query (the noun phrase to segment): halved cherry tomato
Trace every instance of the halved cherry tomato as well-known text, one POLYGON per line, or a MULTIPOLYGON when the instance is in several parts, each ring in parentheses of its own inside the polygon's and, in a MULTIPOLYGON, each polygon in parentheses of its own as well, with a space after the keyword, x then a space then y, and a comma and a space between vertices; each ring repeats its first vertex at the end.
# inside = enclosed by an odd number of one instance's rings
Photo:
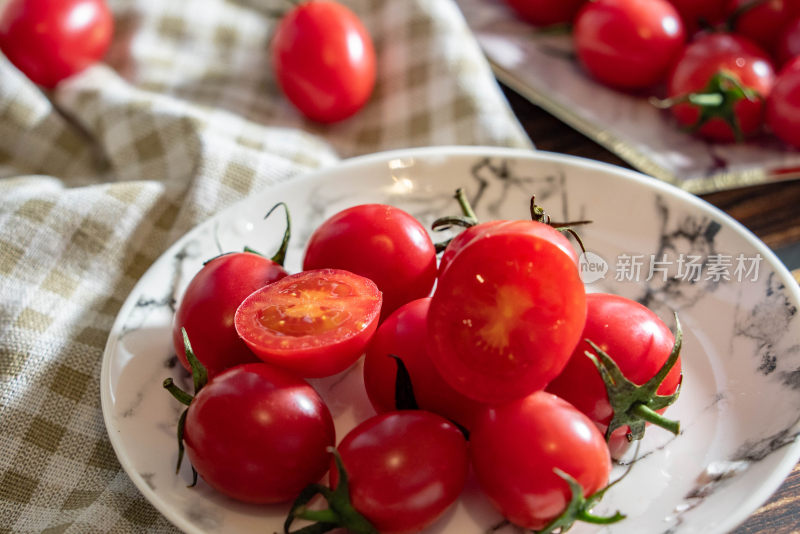
POLYGON ((586 311, 585 294, 574 252, 567 238, 547 224, 531 221, 515 221, 503 225, 499 224, 476 236, 457 252, 440 276, 428 313, 429 353, 440 374, 456 391, 482 402, 498 402, 515 399, 542 388, 562 370, 577 343, 584 324, 586 311))
POLYGON ((189 371, 181 329, 185 328, 192 342, 194 353, 211 376, 240 363, 260 361, 238 336, 234 327, 234 316, 237 308, 247 296, 258 289, 287 275, 283 267, 270 259, 250 252, 241 252, 221 255, 207 262, 189 283, 180 300, 173 322, 173 346, 182 365, 189 371))
POLYGON ((318 394, 308 383, 288 372, 271 365, 261 362, 234 367, 212 378, 195 396, 188 408, 183 436, 188 457, 199 475, 212 487, 230 497, 249 503, 275 503, 293 500, 304 487, 319 480, 329 468, 331 455, 328 449, 335 443, 335 430, 330 412, 318 394))
MULTIPOLYGON (((391 534, 418 532, 433 523, 454 503, 465 485, 469 464, 466 440, 456 426, 439 416, 422 410, 406 410, 386 413, 369 418, 348 433, 337 448, 349 477, 349 492, 352 505, 382 534, 391 534)), ((338 484, 338 473, 332 468, 330 475, 332 488, 338 484)))
POLYGON ((335 214, 322 223, 314 232, 307 243, 303 264, 303 270, 326 268, 344 269, 373 280, 383 294, 383 319, 405 302, 430 295, 436 276, 436 251, 431 239, 425 228, 412 216, 399 208, 382 204, 362 204, 345 209, 335 214))
POLYGON ((566 401, 549 393, 539 391, 520 399, 486 408, 479 415, 470 436, 470 450, 472 465, 480 485, 494 506, 511 522, 527 529, 539 530, 552 520, 563 513, 572 496, 568 483, 553 471, 556 467, 578 481, 586 496, 592 495, 607 484, 611 469, 609 452, 602 434, 586 416, 566 401))
POLYGON ((277 80, 285 95, 300 111, 313 120, 326 123, 342 120, 352 115, 364 105, 372 93, 376 75, 376 59, 372 39, 360 20, 350 9, 338 2, 327 0, 302 1, 282 18, 272 39, 272 60, 277 80))
POLYGON ((234 318, 236 331, 255 354, 266 361, 288 369, 303 377, 324 377, 343 371, 359 358, 377 327, 381 306, 381 293, 371 280, 344 270, 330 269, 318 269, 290 275, 259 290, 246 298, 239 307, 234 318))
POLYGON ((586 3, 576 17, 573 32, 575 50, 582 65, 594 78, 606 85, 623 90, 632 90, 646 88, 661 82, 684 45, 685 33, 682 21, 674 6, 666 0, 597 0, 586 3))
POLYGON ((675 104, 670 110, 679 123, 695 130, 698 135, 719 141, 731 141, 752 135, 759 131, 763 125, 765 101, 771 91, 775 76, 770 57, 755 44, 741 36, 723 33, 709 33, 698 38, 687 46, 678 59, 668 78, 668 95, 670 99, 684 98, 691 94, 706 94, 705 100, 696 97, 692 100, 675 104))
POLYGON ((397 374, 397 363, 390 355, 399 357, 408 370, 413 388, 415 399, 420 409, 428 410, 454 421, 469 430, 477 412, 483 405, 454 390, 441 376, 430 359, 427 350, 427 315, 431 299, 427 297, 405 304, 392 313, 378 328, 367 350, 363 368, 365 386, 370 402, 378 413, 393 411, 397 408, 395 400, 395 382, 397 374))
POLYGON ((0 19, 0 49, 13 64, 35 83, 52 89, 61 81, 83 70, 103 57, 111 41, 114 24, 112 14, 104 0, 11 0, 3 9, 0 19))
MULTIPOLYGON (((592 341, 611 357, 628 380, 638 385, 644 384, 658 372, 670 356, 675 342, 674 335, 659 317, 645 306, 624 297, 611 294, 593 293, 587 295, 587 316, 582 338, 592 341)), ((606 387, 595 364, 585 355, 586 350, 596 355, 593 347, 581 340, 563 371, 546 387, 548 391, 568 401, 588 416, 605 433, 614 413, 608 397, 606 387)), ((657 389, 658 395, 672 395, 677 389, 681 380, 681 363, 680 358, 657 389)), ((626 426, 617 429, 611 438, 610 445, 615 456, 624 451, 627 444, 625 436, 630 429, 626 426)))

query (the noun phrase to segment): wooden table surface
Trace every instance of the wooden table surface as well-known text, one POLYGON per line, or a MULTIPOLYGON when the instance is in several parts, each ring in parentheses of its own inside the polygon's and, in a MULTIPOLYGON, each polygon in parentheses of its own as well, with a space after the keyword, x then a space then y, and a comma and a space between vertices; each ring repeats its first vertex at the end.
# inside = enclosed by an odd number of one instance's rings
MULTIPOLYGON (((744 188, 702 195, 703 199, 723 210, 743 224, 780 255, 790 269, 800 269, 800 184, 800 180, 744 188)), ((509 89, 504 88, 508 100, 525 130, 539 149, 589 158, 630 168, 626 162, 509 89)), ((799 463, 772 497, 732 533, 738 534, 787 534, 800 532, 800 465, 799 463)))

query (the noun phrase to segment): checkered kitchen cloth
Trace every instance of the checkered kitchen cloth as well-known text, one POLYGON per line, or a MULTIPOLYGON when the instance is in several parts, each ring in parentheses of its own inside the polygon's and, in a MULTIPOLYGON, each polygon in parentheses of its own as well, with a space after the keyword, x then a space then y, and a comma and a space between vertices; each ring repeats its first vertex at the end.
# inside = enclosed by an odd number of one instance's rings
POLYGON ((47 96, 31 84, 0 53, 0 533, 172 532, 176 529, 145 501, 122 470, 108 441, 100 407, 99 378, 103 349, 117 311, 139 277, 175 239, 216 212, 252 193, 316 167, 335 164, 340 158, 387 149, 442 144, 529 146, 453 0, 343 0, 361 16, 376 41, 379 71, 376 91, 369 104, 350 120, 327 128, 303 120, 281 95, 272 78, 268 58, 268 42, 277 11, 292 5, 284 0, 112 0, 117 32, 105 64, 94 67, 47 96))

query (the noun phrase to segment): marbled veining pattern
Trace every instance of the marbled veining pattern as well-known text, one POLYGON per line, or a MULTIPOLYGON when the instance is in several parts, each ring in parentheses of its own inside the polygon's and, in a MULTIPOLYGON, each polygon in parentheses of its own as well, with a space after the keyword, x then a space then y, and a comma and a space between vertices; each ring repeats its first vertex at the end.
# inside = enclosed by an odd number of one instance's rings
MULTIPOLYGON (((170 336, 171 317, 182 290, 206 258, 247 245, 260 250, 272 250, 282 234, 282 220, 263 221, 264 207, 282 200, 289 204, 295 229, 286 267, 298 271, 306 238, 323 219, 346 206, 363 202, 385 202, 401 206, 428 224, 441 215, 459 213, 452 192, 464 186, 481 220, 526 217, 532 193, 554 219, 571 220, 590 218, 596 222, 580 230, 586 242, 607 260, 624 253, 701 255, 751 253, 754 246, 726 217, 669 189, 598 166, 524 152, 483 149, 455 149, 449 152, 413 151, 370 160, 325 175, 270 189, 188 233, 148 271, 123 307, 109 343, 103 377, 104 408, 110 435, 124 466, 146 497, 187 532, 238 532, 278 530, 286 507, 254 507, 225 500, 202 484, 192 490, 185 487, 191 475, 185 464, 177 477, 174 472, 176 453, 174 426, 181 409, 160 386, 167 375, 188 386, 188 377, 175 359, 170 336), (618 194, 624 186, 633 206, 618 194)), ((682 421, 682 433, 677 438, 658 429, 649 430, 628 478, 613 488, 598 507, 598 513, 620 509, 630 517, 614 527, 575 526, 574 532, 710 532, 742 507, 730 505, 764 485, 767 498, 785 473, 770 479, 783 454, 799 455, 796 440, 800 410, 800 337, 797 326, 798 292, 785 286, 789 274, 766 259, 757 282, 658 280, 631 282, 615 280, 612 272, 588 289, 622 293, 654 307, 664 318, 677 308, 687 336, 684 351, 685 387, 677 404, 669 410, 682 421)), ((363 393, 359 364, 340 375, 312 382, 329 403, 337 421, 338 437, 372 412, 363 393)), ((501 522, 473 484, 444 522, 431 528, 431 532, 481 533, 501 522)), ((631 460, 628 456, 614 469, 617 477, 631 460)))

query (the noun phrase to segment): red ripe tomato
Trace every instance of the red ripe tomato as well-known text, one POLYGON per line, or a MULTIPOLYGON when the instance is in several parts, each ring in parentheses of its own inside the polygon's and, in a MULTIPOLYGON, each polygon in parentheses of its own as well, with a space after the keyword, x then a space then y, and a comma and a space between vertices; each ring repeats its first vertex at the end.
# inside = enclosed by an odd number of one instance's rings
MULTIPOLYGON (((660 370, 671 354, 675 341, 672 332, 651 310, 632 300, 612 294, 593 293, 587 295, 587 316, 582 338, 591 340, 612 358, 628 380, 640 385, 648 381, 660 370)), ((605 385, 594 363, 585 355, 585 351, 595 352, 589 344, 583 341, 577 347, 562 373, 547 386, 548 391, 568 401, 585 414, 605 433, 614 411, 609 402, 605 385)), ((680 358, 657 389, 658 395, 672 395, 677 389, 681 380, 681 363, 680 358)), ((626 444, 625 434, 629 431, 629 427, 621 427, 615 431, 611 444, 614 454, 622 452, 626 444)))
MULTIPOLYGON (((439 270, 440 274, 444 272, 452 259, 459 251, 473 241, 486 234, 493 233, 497 231, 514 231, 518 229, 525 232, 529 226, 530 221, 524 220, 495 220, 477 224, 467 228, 455 236, 446 247, 440 259, 439 270)), ((564 252, 573 258, 574 262, 577 264, 579 260, 575 249, 569 245, 569 243, 562 240, 557 240, 556 244, 561 247, 564 252)))
POLYGON ((246 502, 263 504, 289 501, 297 496, 304 487, 319 480, 329 468, 331 456, 328 448, 335 444, 335 432, 331 414, 321 398, 309 384, 287 372, 264 363, 238 365, 211 379, 193 399, 187 411, 183 437, 188 457, 199 475, 211 486, 225 495, 246 502))
POLYGON ((722 21, 724 17, 727 0, 670 0, 679 13, 684 24, 687 34, 691 35, 700 30, 702 25, 712 25, 722 21))
POLYGON ((500 513, 513 523, 527 529, 539 530, 564 511, 572 496, 568 483, 553 471, 556 467, 572 477, 581 485, 586 496, 592 495, 607 484, 611 469, 609 452, 602 434, 586 416, 565 401, 541 390, 526 397, 507 403, 486 408, 478 417, 470 437, 470 450, 472 465, 480 486, 500 513))
POLYGON ((282 18, 272 39, 272 62, 278 83, 286 96, 300 111, 313 120, 325 123, 335 122, 351 116, 363 106, 370 96, 374 86, 376 74, 376 60, 372 39, 358 17, 344 5, 331 0, 315 0, 301 2, 282 18))
POLYGON ((779 138, 790 145, 800 149, 800 56, 788 64, 779 74, 767 102, 767 123, 771 131, 779 138))
POLYGON ((474 238, 457 252, 441 275, 428 312, 429 354, 443 378, 458 392, 482 402, 501 402, 521 397, 542 388, 561 371, 579 340, 586 313, 585 292, 573 251, 566 237, 548 225, 532 221, 516 221, 496 226, 474 238))
POLYGON ((732 31, 753 41, 763 49, 770 53, 775 53, 782 30, 788 22, 792 21, 795 17, 800 16, 800 3, 795 0, 771 0, 765 1, 743 0, 729 0, 727 7, 727 12, 731 20, 732 31))
POLYGON ((431 299, 427 297, 415 300, 400 307, 379 326, 368 348, 364 362, 364 380, 367 394, 372 405, 379 414, 397 409, 395 399, 395 382, 397 374, 397 363, 391 354, 401 358, 409 373, 417 403, 420 409, 431 411, 470 429, 475 415, 483 405, 454 390, 441 376, 432 363, 427 351, 427 315, 431 299))
POLYGON ((518 16, 527 22, 536 26, 549 26, 557 24, 571 23, 580 8, 588 0, 505 0, 506 2, 518 16))
POLYGON ((658 83, 663 79, 684 45, 685 31, 679 15, 674 6, 666 0, 595 0, 586 4, 577 15, 573 31, 574 46, 578 57, 585 70, 601 83, 621 90, 633 90, 646 88, 658 83))
POLYGON ((761 49, 746 38, 732 34, 714 33, 704 35, 688 45, 678 60, 668 79, 668 95, 670 99, 679 99, 693 93, 708 93, 718 100, 709 105, 702 105, 698 101, 678 103, 671 108, 672 113, 679 123, 695 129, 697 134, 718 141, 732 141, 759 132, 763 124, 764 101, 771 91, 775 76, 770 58, 761 49), (753 93, 750 99, 742 96, 731 80, 753 93))
MULTIPOLYGON (((422 410, 406 410, 386 413, 368 419, 349 432, 338 446, 338 450, 349 477, 349 492, 352 505, 382 534, 392 534, 418 532, 434 522, 457 498, 465 485, 469 464, 466 440, 456 426, 439 416, 422 410)), ((336 488, 339 473, 331 468, 331 486, 336 488)))
POLYGON ((104 0, 11 0, 5 7, 0 18, 0 49, 13 64, 35 83, 47 88, 53 88, 62 80, 83 70, 103 57, 110 43, 113 32, 113 17, 104 0))
POLYGON ((777 65, 784 66, 797 56, 800 56, 800 16, 788 24, 784 29, 780 36, 775 54, 777 65))
POLYGON ((429 295, 436 279, 436 255, 435 248, 427 231, 413 216, 398 208, 382 204, 363 204, 340 211, 322 223, 314 232, 307 243, 303 265, 304 270, 324 268, 344 269, 371 279, 383 293, 383 318, 406 302, 429 295))
POLYGON ((381 305, 381 293, 371 280, 344 270, 322 269, 302 272, 288 276, 253 293, 242 302, 234 317, 235 330, 253 352, 265 361, 290 370, 303 377, 324 377, 343 371, 359 358, 377 328, 381 305))
POLYGON ((254 291, 287 275, 283 267, 269 259, 254 253, 242 252, 221 255, 207 262, 189 283, 180 301, 174 317, 172 334, 174 348, 181 363, 187 370, 191 370, 185 354, 185 349, 181 329, 185 327, 196 356, 211 376, 237 364, 260 361, 239 337, 234 327, 234 315, 241 302, 254 291))

